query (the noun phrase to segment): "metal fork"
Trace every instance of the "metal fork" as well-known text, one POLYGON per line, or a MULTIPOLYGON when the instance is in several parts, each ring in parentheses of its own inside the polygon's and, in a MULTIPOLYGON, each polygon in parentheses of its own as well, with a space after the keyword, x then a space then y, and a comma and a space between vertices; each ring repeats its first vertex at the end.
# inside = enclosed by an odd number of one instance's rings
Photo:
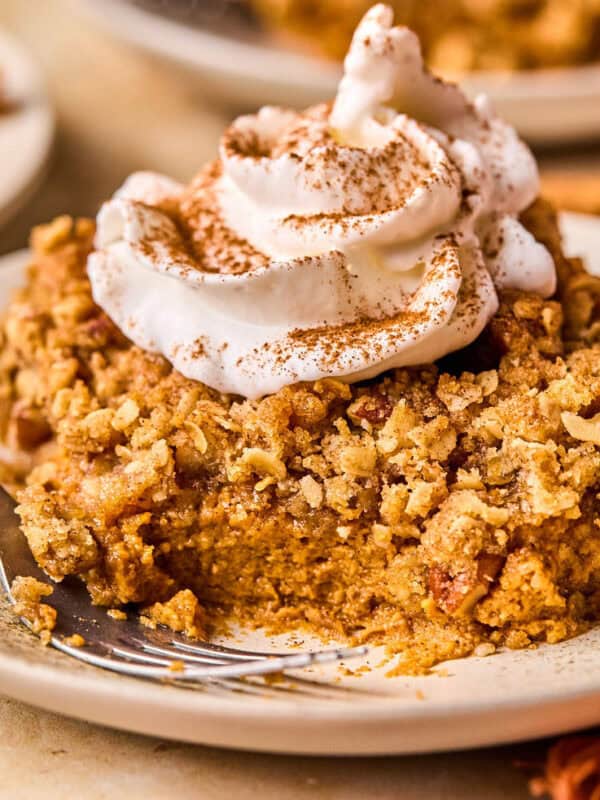
MULTIPOLYGON (((230 680, 279 673, 318 664, 326 664, 363 656, 367 653, 367 647, 337 648, 315 652, 271 653, 231 648, 206 641, 192 641, 163 629, 152 630, 142 625, 136 613, 129 610, 126 620, 116 620, 92 604, 83 583, 72 577, 58 583, 52 583, 53 591, 47 602, 57 610, 57 625, 49 642, 53 647, 83 662, 134 677, 183 682, 224 682, 231 689, 230 680), (81 647, 74 646, 64 640, 76 634, 82 636, 86 643, 81 647)), ((12 498, 0 487, 0 581, 11 602, 15 602, 10 589, 13 580, 18 576, 30 576, 48 583, 49 579, 37 565, 22 534, 12 498)), ((31 623, 22 618, 29 628, 31 623)))

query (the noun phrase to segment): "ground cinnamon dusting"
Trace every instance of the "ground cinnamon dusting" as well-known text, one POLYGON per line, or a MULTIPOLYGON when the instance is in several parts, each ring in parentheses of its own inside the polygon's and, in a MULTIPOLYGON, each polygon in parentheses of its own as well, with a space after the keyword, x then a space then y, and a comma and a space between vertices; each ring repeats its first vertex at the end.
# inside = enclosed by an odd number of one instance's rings
MULTIPOLYGON (((297 162, 301 181, 307 191, 326 191, 345 197, 342 210, 330 213, 302 214, 291 213, 279 220, 277 225, 302 233, 317 225, 322 232, 362 235, 364 227, 373 223, 376 215, 402 207, 415 192, 433 182, 458 183, 458 174, 454 166, 447 171, 431 173, 431 167, 414 144, 400 130, 381 148, 364 148, 338 144, 330 127, 331 104, 320 104, 300 113, 278 110, 285 122, 270 142, 246 124, 236 120, 224 134, 221 147, 226 158, 251 160, 268 174, 277 159, 292 159, 297 162)), ((236 234, 222 213, 220 199, 220 184, 223 179, 223 162, 215 161, 204 168, 180 198, 160 208, 171 220, 181 238, 173 247, 183 249, 184 263, 191 257, 192 267, 204 272, 240 275, 269 265, 271 259, 246 240, 236 234)), ((161 247, 163 236, 169 248, 169 235, 160 233, 161 247)), ((151 256, 151 243, 147 243, 147 255, 151 256)))
POLYGON ((239 237, 235 233, 225 222, 219 209, 219 201, 215 189, 215 183, 222 174, 221 162, 216 161, 204 168, 179 200, 178 218, 180 226, 193 249, 196 268, 208 272, 238 275, 268 265, 268 258, 245 240, 239 237))

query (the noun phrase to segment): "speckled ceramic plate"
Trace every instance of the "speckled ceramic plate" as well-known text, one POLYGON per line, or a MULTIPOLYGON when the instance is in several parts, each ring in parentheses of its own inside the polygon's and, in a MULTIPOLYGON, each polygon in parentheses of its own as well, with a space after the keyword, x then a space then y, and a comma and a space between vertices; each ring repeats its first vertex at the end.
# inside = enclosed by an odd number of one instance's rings
MULTIPOLYGON (((121 38, 185 67, 202 91, 250 110, 265 104, 305 106, 322 101, 334 95, 341 69, 337 64, 285 48, 238 19, 215 22, 210 3, 166 3, 155 0, 85 0, 83 5, 99 23, 121 38)), ((470 94, 487 93, 502 116, 514 124, 525 137, 537 143, 553 143, 588 139, 600 133, 600 64, 580 67, 548 69, 525 72, 477 72, 465 77, 462 84, 470 94)))
MULTIPOLYGON (((387 666, 381 666, 381 652, 374 651, 365 660, 372 669, 359 676, 346 675, 342 668, 304 670, 297 685, 281 684, 235 693, 207 687, 188 689, 125 678, 86 666, 43 646, 11 616, 6 603, 0 599, 0 692, 43 708, 119 728, 186 741, 235 748, 287 753, 364 755, 426 752, 489 745, 559 733, 600 723, 600 628, 570 641, 525 651, 507 651, 485 658, 472 658, 444 663, 432 675, 418 678, 386 678, 387 666)), ((596 258, 594 269, 600 271, 600 218, 564 215, 563 226, 569 252, 596 258)), ((22 279, 27 253, 18 253, 0 262, 0 297, 4 299, 22 279)), ((258 634, 240 635, 236 644, 278 648, 287 645, 284 638, 266 640, 258 634)), ((346 666, 356 670, 362 663, 353 661, 346 666)))
POLYGON ((5 89, 11 105, 10 110, 0 115, 0 225, 4 224, 21 208, 38 186, 43 176, 51 148, 54 130, 54 116, 45 91, 41 73, 32 58, 15 40, 0 31, 0 83, 5 89))

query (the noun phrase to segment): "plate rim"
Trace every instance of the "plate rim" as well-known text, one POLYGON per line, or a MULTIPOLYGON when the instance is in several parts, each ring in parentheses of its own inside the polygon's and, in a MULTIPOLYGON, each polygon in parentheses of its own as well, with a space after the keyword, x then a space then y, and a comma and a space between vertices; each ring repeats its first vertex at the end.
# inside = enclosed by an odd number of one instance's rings
POLYGON ((20 168, 20 180, 12 187, 12 191, 4 193, 0 188, 0 226, 5 226, 30 199, 41 183, 45 175, 55 135, 55 114, 49 99, 41 70, 36 60, 18 38, 0 29, 0 66, 7 74, 9 86, 13 75, 17 75, 26 93, 23 107, 18 107, 9 113, 27 125, 31 130, 35 130, 34 144, 22 155, 18 163, 20 168))

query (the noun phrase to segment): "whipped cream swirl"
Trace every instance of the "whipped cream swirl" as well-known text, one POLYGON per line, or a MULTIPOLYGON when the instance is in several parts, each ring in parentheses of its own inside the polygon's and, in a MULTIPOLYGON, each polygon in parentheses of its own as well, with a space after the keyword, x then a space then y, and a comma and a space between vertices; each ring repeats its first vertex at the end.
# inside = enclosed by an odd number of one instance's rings
POLYGON ((336 376, 354 382, 396 367, 428 363, 473 341, 498 308, 497 289, 515 288, 550 296, 555 290, 555 267, 549 252, 519 223, 519 214, 537 197, 539 180, 535 160, 512 128, 493 115, 484 97, 470 104, 458 87, 435 79, 424 67, 417 38, 407 28, 393 27, 392 9, 378 4, 366 15, 355 33, 335 103, 298 112, 270 107, 236 120, 222 137, 219 160, 205 168, 189 188, 152 173, 135 173, 99 212, 96 249, 87 263, 94 297, 125 334, 142 348, 161 353, 182 373, 216 389, 255 398, 295 382, 336 376))

